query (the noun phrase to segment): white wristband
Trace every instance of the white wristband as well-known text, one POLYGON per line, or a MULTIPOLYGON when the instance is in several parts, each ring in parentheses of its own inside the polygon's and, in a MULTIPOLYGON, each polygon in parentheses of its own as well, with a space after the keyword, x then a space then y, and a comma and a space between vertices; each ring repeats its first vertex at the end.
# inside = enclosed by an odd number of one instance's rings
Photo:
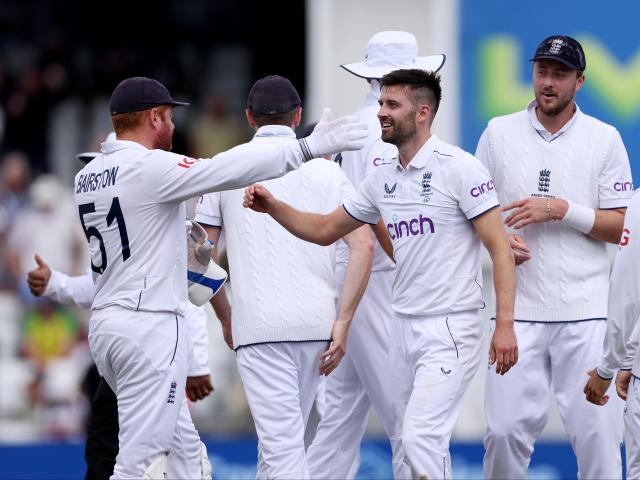
POLYGON ((570 201, 568 201, 568 209, 565 215, 562 219, 561 222, 585 234, 590 233, 595 222, 595 210, 570 201))

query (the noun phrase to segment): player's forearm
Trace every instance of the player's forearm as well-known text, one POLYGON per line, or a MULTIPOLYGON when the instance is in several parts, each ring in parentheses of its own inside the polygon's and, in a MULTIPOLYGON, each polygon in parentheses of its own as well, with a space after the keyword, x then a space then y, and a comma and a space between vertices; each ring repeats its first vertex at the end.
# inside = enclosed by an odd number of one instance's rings
POLYGON ((223 324, 230 324, 231 320, 231 307, 227 297, 225 288, 224 286, 210 299, 210 303, 219 321, 223 324))
POLYGON ((589 236, 605 242, 617 244, 620 240, 624 223, 625 209, 605 210, 599 209, 595 211, 595 220, 593 228, 589 233, 589 236))
POLYGON ((332 229, 327 215, 304 212, 302 212, 279 200, 274 200, 268 212, 274 219, 293 235, 303 240, 325 246, 330 245, 342 237, 332 229))
POLYGON ((361 299, 366 289, 370 273, 374 249, 374 243, 368 228, 365 226, 344 237, 350 249, 350 256, 346 268, 345 276, 340 298, 340 303, 338 311, 338 320, 350 322, 361 299))
POLYGON ((384 223, 385 222, 381 219, 376 225, 371 227, 375 235, 378 242, 389 258, 395 262, 393 247, 387 228, 384 223))
POLYGON ((515 292, 516 288, 515 271, 515 263, 512 251, 507 241, 500 244, 489 250, 493 263, 493 275, 494 287, 496 295, 496 326, 505 326, 512 327, 514 319, 515 292))

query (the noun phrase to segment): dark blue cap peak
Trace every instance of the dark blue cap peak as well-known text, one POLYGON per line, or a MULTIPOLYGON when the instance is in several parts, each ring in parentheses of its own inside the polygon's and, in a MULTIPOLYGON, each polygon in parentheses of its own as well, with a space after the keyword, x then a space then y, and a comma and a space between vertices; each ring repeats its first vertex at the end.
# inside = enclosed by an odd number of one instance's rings
POLYGON ((157 80, 145 77, 132 77, 121 81, 113 91, 110 102, 110 109, 111 115, 141 111, 162 105, 177 106, 188 106, 189 103, 175 101, 165 86, 157 80))

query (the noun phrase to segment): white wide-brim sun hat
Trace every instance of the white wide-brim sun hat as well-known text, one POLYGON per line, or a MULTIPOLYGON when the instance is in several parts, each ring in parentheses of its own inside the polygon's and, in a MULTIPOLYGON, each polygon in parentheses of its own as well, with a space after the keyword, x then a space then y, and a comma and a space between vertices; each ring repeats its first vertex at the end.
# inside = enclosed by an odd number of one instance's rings
POLYGON ((342 64, 341 67, 355 75, 367 79, 378 79, 395 70, 402 69, 417 69, 434 72, 438 72, 445 62, 446 58, 444 54, 425 56, 418 56, 418 48, 415 36, 407 32, 399 31, 385 31, 374 34, 367 44, 364 62, 342 64))

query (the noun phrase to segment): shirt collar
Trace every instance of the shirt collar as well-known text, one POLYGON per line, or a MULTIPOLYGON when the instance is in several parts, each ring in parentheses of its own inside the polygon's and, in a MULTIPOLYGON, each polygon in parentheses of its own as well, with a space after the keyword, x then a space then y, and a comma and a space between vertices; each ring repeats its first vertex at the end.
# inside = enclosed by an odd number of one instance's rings
POLYGON ((536 100, 532 100, 527 107, 527 112, 532 125, 538 133, 545 141, 550 142, 562 135, 574 124, 581 112, 577 104, 574 103, 576 109, 571 119, 557 132, 553 134, 548 131, 539 121, 535 111, 538 104, 536 100))
POLYGON ((399 155, 396 155, 392 160, 394 167, 403 171, 405 171, 411 168, 419 169, 424 168, 428 160, 441 142, 439 138, 433 133, 430 138, 426 141, 410 161, 406 170, 400 165, 399 155))
POLYGON ((148 150, 146 147, 139 143, 133 141, 125 140, 110 140, 102 143, 101 146, 101 152, 104 154, 112 153, 126 148, 133 148, 139 150, 148 150))
POLYGON ((255 133, 254 138, 259 137, 279 137, 296 138, 295 132, 289 127, 281 125, 266 125, 259 128, 255 133))

